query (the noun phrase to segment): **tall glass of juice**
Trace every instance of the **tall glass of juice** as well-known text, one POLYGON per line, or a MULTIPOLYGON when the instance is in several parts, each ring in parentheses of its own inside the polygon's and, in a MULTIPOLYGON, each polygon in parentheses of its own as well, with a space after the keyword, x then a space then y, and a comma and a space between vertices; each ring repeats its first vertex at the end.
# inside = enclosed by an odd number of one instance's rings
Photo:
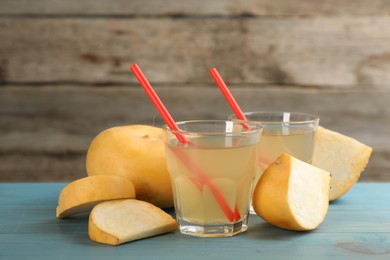
POLYGON ((168 170, 170 174, 172 183, 176 216, 181 233, 201 237, 223 237, 232 236, 246 230, 248 222, 249 208, 254 179, 259 167, 258 161, 259 157, 258 148, 262 130, 261 123, 248 122, 216 120, 181 121, 177 123, 180 130, 176 131, 164 126, 168 170), (187 141, 182 142, 183 138, 187 141))

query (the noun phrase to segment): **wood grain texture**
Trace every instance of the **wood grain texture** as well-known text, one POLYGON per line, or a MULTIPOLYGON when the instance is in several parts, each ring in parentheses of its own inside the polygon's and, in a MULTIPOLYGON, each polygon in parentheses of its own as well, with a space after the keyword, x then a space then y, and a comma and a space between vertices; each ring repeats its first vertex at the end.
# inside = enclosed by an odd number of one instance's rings
MULTIPOLYGON (((144 124, 160 126, 162 122, 159 115, 141 87, 81 88, 69 86, 58 86, 57 88, 45 87, 40 88, 20 87, 12 87, 0 89, 1 116, 0 129, 2 144, 1 151, 11 151, 15 148, 33 152, 36 146, 39 150, 45 147, 47 152, 61 151, 81 151, 85 145, 79 138, 89 138, 106 128, 118 125, 129 124, 144 124), (21 136, 16 136, 17 132, 27 134, 31 133, 36 134, 37 142, 30 146, 23 146, 22 142, 16 147, 15 142, 21 140, 21 136), (72 147, 67 149, 66 145, 59 146, 64 137, 73 138, 74 142, 67 144, 72 147), (58 138, 45 142, 44 138, 46 133, 51 134, 58 133, 58 138)), ((324 89, 313 89, 309 91, 298 88, 294 89, 274 86, 269 88, 253 88, 245 86, 231 87, 233 94, 244 111, 269 110, 300 111, 320 115, 322 126, 347 134, 379 149, 385 149, 389 147, 389 140, 385 139, 390 122, 390 109, 387 105, 390 101, 389 91, 379 91, 353 90, 335 91, 324 89), (382 141, 377 139, 383 137, 382 141)), ((200 84, 186 87, 154 87, 176 121, 200 118, 212 119, 225 118, 232 113, 230 108, 221 95, 217 87, 204 87, 200 84)))
POLYGON ((377 15, 390 13, 390 2, 386 0, 357 0, 353 1, 345 0, 325 0, 321 1, 301 0, 290 1, 282 0, 275 0, 271 1, 263 0, 249 0, 245 1, 237 0, 208 0, 206 4, 204 1, 192 0, 181 1, 173 0, 133 0, 129 1, 125 0, 113 0, 109 1, 101 0, 82 0, 84 1, 70 0, 65 1, 57 0, 34 0, 34 5, 28 0, 2 0, 0 3, 0 15, 36 15, 40 16, 47 15, 106 15, 113 16, 117 15, 128 16, 134 15, 139 16, 187 16, 194 15, 199 16, 212 15, 235 16, 233 15, 256 16, 288 16, 295 15, 299 16, 306 15, 377 15))
POLYGON ((274 84, 339 87, 345 88, 361 85, 388 89, 390 81, 390 17, 287 17, 283 18, 267 17, 256 19, 243 19, 213 18, 199 19, 195 18, 177 19, 166 18, 156 19, 139 18, 129 19, 84 19, 72 18, 54 19, 44 18, 40 19, 26 18, 20 19, 6 18, 0 19, 0 83, 32 83, 65 82, 85 84, 130 83, 136 80, 130 75, 128 67, 133 63, 138 63, 152 82, 165 83, 194 83, 213 82, 208 72, 213 67, 217 67, 227 83, 274 84))
POLYGON ((103 130, 116 125, 137 124, 161 125, 161 120, 129 70, 129 64, 138 63, 177 120, 197 118, 224 118, 231 111, 216 89, 208 71, 216 66, 230 87, 244 110, 284 110, 318 113, 324 126, 353 137, 373 147, 374 151, 367 169, 361 179, 369 181, 390 181, 390 152, 388 136, 390 129, 390 112, 388 107, 390 95, 390 0, 326 0, 322 1, 300 0, 295 1, 279 0, 211 0, 207 1, 147 0, 80 0, 0 0, 0 181, 68 181, 85 175, 84 159, 87 148, 93 137, 103 130))
MULTIPOLYGON (((105 88, 84 87, 82 88, 64 85, 53 87, 7 87, 0 89, 0 156, 0 181, 31 181, 35 180, 54 181, 68 181, 85 175, 85 155, 90 142, 99 132, 114 126, 132 124, 162 125, 162 120, 140 86, 134 85, 105 88)), ((374 152, 368 167, 362 176, 362 180, 390 181, 389 169, 390 145, 388 134, 390 127, 390 96, 387 90, 369 91, 365 89, 336 91, 327 89, 313 89, 289 88, 278 86, 254 88, 247 85, 240 85, 231 87, 232 92, 244 111, 269 110, 300 111, 319 115, 323 126, 352 137, 374 148, 374 152)), ((190 86, 162 87, 157 85, 156 90, 176 120, 202 119, 223 119, 232 113, 216 86, 195 85, 190 86)))
MULTIPOLYGON (((311 232, 296 232, 280 229, 272 226, 255 215, 251 215, 248 229, 245 233, 229 238, 201 239, 182 235, 178 232, 166 234, 129 243, 116 247, 107 246, 90 241, 88 237, 88 214, 61 220, 55 219, 55 209, 60 191, 67 183, 43 184, 27 184, 23 183, 9 184, 0 183, 0 259, 26 259, 32 257, 54 259, 128 259, 130 253, 132 258, 147 259, 157 258, 162 259, 199 259, 199 256, 210 259, 238 259, 245 255, 245 259, 306 259, 335 259, 387 259, 390 255, 390 225, 388 220, 390 216, 389 199, 390 201, 389 184, 357 184, 351 192, 337 202, 330 205, 325 221, 315 230, 311 232)), ((169 213, 174 214, 171 209, 169 213)))

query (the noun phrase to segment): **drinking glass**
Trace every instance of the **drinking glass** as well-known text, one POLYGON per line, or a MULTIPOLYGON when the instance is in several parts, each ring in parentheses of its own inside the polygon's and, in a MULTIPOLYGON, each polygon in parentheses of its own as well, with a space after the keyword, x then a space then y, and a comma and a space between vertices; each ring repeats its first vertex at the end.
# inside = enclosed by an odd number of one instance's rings
POLYGON ((184 234, 203 237, 227 237, 243 232, 247 229, 250 202, 255 176, 258 171, 258 151, 262 128, 261 124, 247 121, 243 122, 237 121, 212 120, 189 121, 177 122, 180 131, 170 130, 167 126, 163 127, 165 131, 165 143, 168 169, 172 182, 175 210, 180 232, 184 234), (184 137, 188 142, 182 142, 178 136, 184 137))
MULTIPOLYGON (((265 111, 257 111, 253 112, 246 112, 244 114, 248 120, 261 123, 263 127, 262 137, 259 143, 259 151, 260 155, 259 166, 259 172, 257 173, 254 185, 255 186, 257 182, 267 167, 282 154, 287 153, 296 158, 308 163, 311 163, 313 154, 315 133, 319 124, 319 117, 315 115, 303 113, 293 112, 265 111)), ((228 117, 231 120, 236 120, 237 118, 234 114, 228 117)), ((254 213, 252 209, 250 213, 254 213)))

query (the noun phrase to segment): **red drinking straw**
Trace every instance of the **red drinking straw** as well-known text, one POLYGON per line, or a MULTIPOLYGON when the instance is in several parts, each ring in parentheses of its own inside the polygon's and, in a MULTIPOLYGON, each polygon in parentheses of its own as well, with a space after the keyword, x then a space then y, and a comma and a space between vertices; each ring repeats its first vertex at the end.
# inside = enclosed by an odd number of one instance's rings
MULTIPOLYGON (((243 120, 247 120, 246 117, 228 88, 224 81, 216 69, 217 68, 211 68, 210 73, 220 90, 230 106, 237 117, 238 119, 243 120)), ((250 128, 246 125, 244 125, 245 128, 250 128)))
MULTIPOLYGON (((178 150, 174 149, 173 150, 178 158, 180 158, 191 171, 197 175, 201 182, 205 184, 209 187, 227 218, 232 222, 241 218, 238 212, 233 212, 224 198, 222 193, 219 191, 218 187, 213 184, 209 179, 206 173, 205 173, 184 154, 178 150)), ((166 123, 171 130, 179 130, 177 125, 166 108, 144 75, 140 69, 137 64, 132 64, 130 68, 145 91, 166 123)), ((183 135, 179 133, 174 133, 179 141, 185 144, 189 144, 191 142, 183 136, 183 135)))
MULTIPOLYGON (((162 117, 168 126, 171 130, 179 130, 179 129, 175 122, 166 108, 148 81, 140 69, 137 64, 134 64, 130 66, 131 71, 132 71, 143 88, 151 100, 162 117)), ((174 133, 180 142, 185 144, 189 143, 189 140, 188 140, 182 135, 178 133, 174 133)))
MULTIPOLYGON (((210 73, 220 90, 230 106, 237 117, 238 119, 243 120, 247 120, 246 117, 241 109, 222 78, 215 67, 210 70, 210 73)), ((239 212, 236 204, 235 210, 236 218, 239 216, 239 212)), ((247 129, 251 128, 247 125, 248 124, 243 123, 242 122, 242 126, 247 129)))

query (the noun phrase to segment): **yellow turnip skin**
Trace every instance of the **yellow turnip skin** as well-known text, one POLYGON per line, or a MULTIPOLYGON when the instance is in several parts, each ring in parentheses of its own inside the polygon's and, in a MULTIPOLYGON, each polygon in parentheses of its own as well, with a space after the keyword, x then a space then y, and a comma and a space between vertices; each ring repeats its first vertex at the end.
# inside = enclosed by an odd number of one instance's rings
POLYGON ((173 206, 173 198, 170 177, 167 168, 166 163, 164 143, 164 133, 161 128, 145 125, 128 125, 126 126, 119 126, 110 128, 97 135, 91 143, 87 153, 86 162, 86 168, 88 176, 99 175, 105 175, 109 174, 122 176, 127 178, 134 184, 136 192, 136 199, 151 203, 160 208, 167 208, 173 206))

